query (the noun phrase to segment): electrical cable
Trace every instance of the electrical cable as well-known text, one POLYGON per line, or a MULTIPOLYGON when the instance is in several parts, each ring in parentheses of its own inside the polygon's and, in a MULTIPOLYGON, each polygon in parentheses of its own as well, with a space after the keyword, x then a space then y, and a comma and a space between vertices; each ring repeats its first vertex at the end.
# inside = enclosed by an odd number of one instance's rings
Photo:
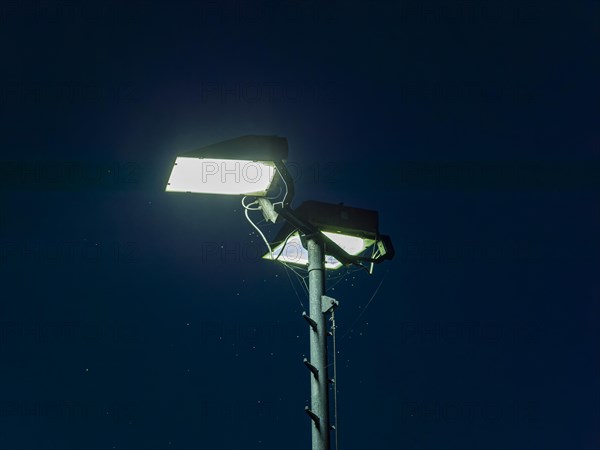
POLYGON ((286 263, 282 262, 283 265, 289 269, 299 278, 302 283, 302 285, 304 288, 306 294, 308 295, 309 290, 308 286, 305 281, 308 276, 303 276, 296 271, 293 267, 286 263))
POLYGON ((275 196, 269 197, 264 197, 270 200, 272 200, 278 198, 281 194, 283 190, 282 189, 280 185, 279 187, 279 191, 275 196))
MULTIPOLYGON (((279 261, 281 263, 286 267, 290 269, 302 282, 307 293, 308 293, 308 287, 306 284, 305 277, 298 273, 294 267, 290 266, 290 264, 284 261, 279 261)), ((273 258, 274 261, 278 261, 278 260, 282 253, 285 248, 285 244, 288 242, 289 238, 295 234, 297 230, 293 230, 286 238, 283 242, 283 244, 281 250, 277 256, 277 257, 273 258)))
MULTIPOLYGON (((345 272, 339 275, 333 277, 327 278, 326 282, 335 282, 330 286, 326 288, 326 292, 327 292, 332 289, 340 283, 345 278, 349 276, 352 272, 348 267, 345 272)), ((358 272, 358 269, 354 270, 358 272)))
POLYGON ((342 281, 344 277, 348 276, 348 274, 345 274, 328 281, 337 280, 334 284, 326 288, 326 292, 328 292, 334 288, 342 281))
POLYGON ((365 312, 377 294, 379 290, 385 279, 389 273, 391 265, 390 265, 381 280, 370 299, 362 310, 361 312, 354 321, 349 329, 342 336, 340 340, 343 340, 352 330, 355 325, 365 312))
POLYGON ((277 166, 276 164, 275 167, 275 168, 279 174, 281 179, 283 182, 285 186, 286 190, 283 200, 273 204, 279 204, 283 205, 285 202, 285 201, 287 198, 289 190, 287 183, 281 172, 277 166))
MULTIPOLYGON (((251 203, 248 205, 245 204, 244 199, 247 197, 243 197, 241 202, 244 209, 245 216, 249 223, 252 225, 262 238, 268 249, 272 260, 274 258, 272 248, 262 231, 259 229, 249 216, 248 210, 260 210, 260 208, 254 209, 256 208, 250 208, 250 206, 258 202, 251 203)), ((293 268, 288 266, 285 262, 281 261, 284 265, 286 267, 293 271, 301 280, 306 291, 308 294, 308 287, 303 276, 297 273, 293 268)))
POLYGON ((289 239, 297 230, 293 230, 285 239, 281 248, 281 250, 277 256, 274 260, 277 261, 283 252, 284 248, 285 250, 285 245, 286 245, 289 239))
POLYGON ((305 311, 306 309, 295 287, 292 279, 289 274, 287 265, 284 265, 285 272, 296 295, 300 303, 303 310, 305 311))
POLYGON ((244 210, 245 216, 248 221, 256 230, 262 238, 266 245, 269 251, 270 256, 271 254, 271 259, 273 259, 273 254, 272 249, 268 241, 262 232, 254 223, 249 216, 248 211, 248 210, 253 208, 247 208, 242 198, 242 205, 243 205, 245 209, 244 210))
POLYGON ((242 197, 241 203, 245 210, 259 210, 261 209, 260 206, 255 208, 251 208, 249 207, 253 205, 259 203, 256 201, 253 202, 248 205, 246 205, 244 201, 247 197, 248 196, 243 196, 245 197, 242 197))

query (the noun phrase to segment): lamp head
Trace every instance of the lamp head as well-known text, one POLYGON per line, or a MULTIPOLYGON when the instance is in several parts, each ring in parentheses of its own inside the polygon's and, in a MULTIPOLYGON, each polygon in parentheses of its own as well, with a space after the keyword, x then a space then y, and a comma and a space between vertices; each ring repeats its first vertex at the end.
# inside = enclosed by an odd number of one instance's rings
MULTIPOLYGON (((325 268, 330 269, 340 269, 343 264, 335 256, 343 260, 343 255, 338 256, 332 248, 332 253, 328 253, 327 241, 332 241, 347 255, 356 256, 360 255, 368 248, 377 243, 377 251, 384 256, 386 252, 386 245, 389 240, 378 234, 378 215, 376 211, 314 201, 306 201, 293 211, 293 215, 299 222, 307 224, 319 233, 323 235, 322 239, 325 243, 325 268)), ((304 266, 308 265, 308 254, 302 231, 297 229, 295 225, 288 221, 280 230, 273 243, 273 255, 266 253, 263 258, 304 266)), ((373 262, 381 262, 368 258, 362 259, 373 262)), ((388 253, 386 259, 390 259, 393 254, 388 253)))

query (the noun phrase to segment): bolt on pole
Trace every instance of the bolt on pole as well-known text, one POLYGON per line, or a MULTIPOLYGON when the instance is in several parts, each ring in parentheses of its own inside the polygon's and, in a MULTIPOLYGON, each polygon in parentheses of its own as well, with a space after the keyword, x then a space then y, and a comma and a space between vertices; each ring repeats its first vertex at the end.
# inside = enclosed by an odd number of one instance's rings
POLYGON ((307 238, 308 256, 309 302, 309 317, 311 326, 309 330, 310 336, 310 362, 304 361, 310 370, 311 388, 311 407, 306 410, 311 419, 312 435, 312 450, 330 450, 329 398, 329 380, 327 372, 327 333, 325 316, 322 305, 325 285, 325 259, 323 244, 315 239, 307 238))

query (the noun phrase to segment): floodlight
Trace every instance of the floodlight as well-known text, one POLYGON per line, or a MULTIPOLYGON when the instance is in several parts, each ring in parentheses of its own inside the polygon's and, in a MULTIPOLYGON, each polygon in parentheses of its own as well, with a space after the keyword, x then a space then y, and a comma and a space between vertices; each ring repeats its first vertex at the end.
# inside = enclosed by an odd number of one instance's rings
POLYGON ((325 268, 334 270, 340 268, 345 264, 361 261, 380 262, 384 259, 389 259, 394 255, 390 240, 378 233, 378 213, 374 211, 334 204, 312 201, 306 201, 291 213, 280 209, 279 212, 288 220, 280 230, 272 245, 272 253, 264 254, 263 259, 274 260, 304 266, 308 266, 308 253, 305 243, 304 235, 318 232, 325 243, 325 268), (376 243, 377 257, 360 256, 363 252, 376 243))
POLYGON ((291 183, 282 162, 287 158, 287 139, 275 136, 260 136, 252 135, 237 138, 204 147, 200 149, 177 156, 166 187, 167 192, 182 192, 231 195, 244 195, 260 197, 266 196, 268 191, 277 184, 278 177, 274 176, 278 173, 286 186, 286 193, 290 190, 291 183))
MULTIPOLYGON (((308 252, 303 243, 303 240, 298 231, 294 231, 290 236, 273 248, 273 254, 268 253, 263 256, 264 259, 270 259, 302 266, 308 266, 308 252)), ((376 242, 374 240, 362 238, 334 232, 321 231, 321 233, 330 239, 348 254, 355 256, 360 254, 376 242)), ((340 268, 344 265, 333 256, 328 254, 326 249, 325 260, 325 265, 326 269, 336 270, 340 268)))

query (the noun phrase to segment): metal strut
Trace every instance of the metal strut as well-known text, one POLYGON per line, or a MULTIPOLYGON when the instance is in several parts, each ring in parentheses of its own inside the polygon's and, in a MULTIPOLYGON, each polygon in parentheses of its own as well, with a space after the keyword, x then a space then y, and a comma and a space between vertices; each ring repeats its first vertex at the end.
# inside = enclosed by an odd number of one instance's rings
POLYGON ((335 438, 335 446, 336 450, 338 450, 338 432, 337 428, 338 422, 338 406, 337 391, 337 360, 336 337, 335 307, 339 306, 339 302, 333 300, 330 310, 331 315, 330 320, 332 322, 331 331, 332 340, 333 348, 333 378, 329 380, 333 384, 334 394, 334 421, 335 425, 329 427, 333 430, 335 438))

